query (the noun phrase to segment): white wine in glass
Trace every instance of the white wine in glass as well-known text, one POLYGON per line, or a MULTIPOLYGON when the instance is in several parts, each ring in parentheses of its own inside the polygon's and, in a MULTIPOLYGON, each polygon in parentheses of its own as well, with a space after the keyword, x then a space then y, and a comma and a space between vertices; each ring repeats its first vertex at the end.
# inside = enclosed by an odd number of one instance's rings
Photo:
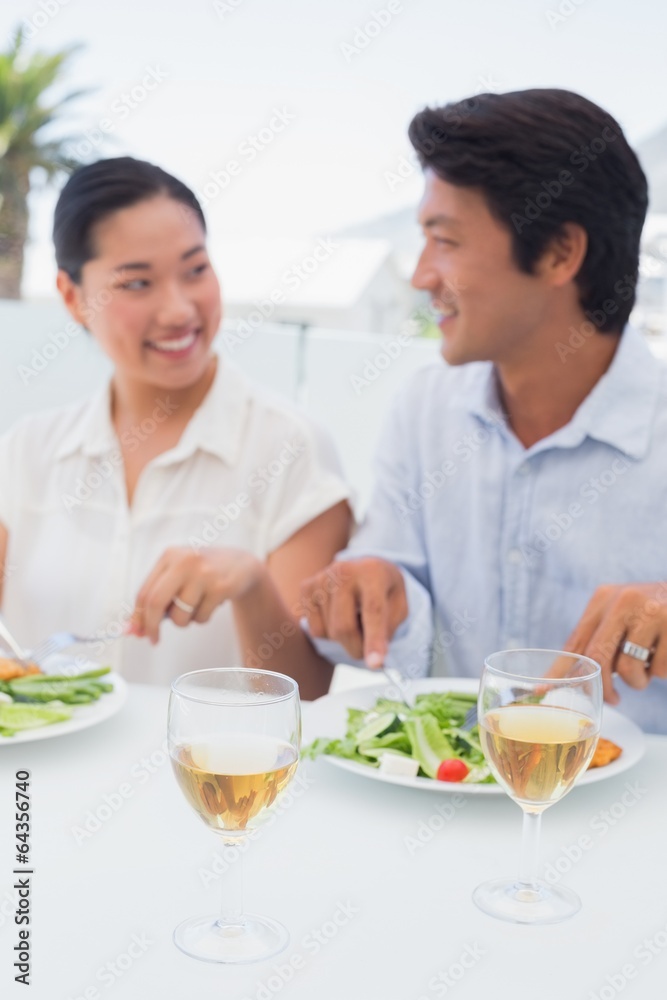
POLYGON ((273 804, 279 794, 289 784, 298 764, 298 753, 292 745, 270 737, 239 734, 238 736, 218 736, 184 745, 175 749, 172 755, 172 765, 179 785, 190 805, 211 828, 218 832, 233 834, 247 831, 264 810, 273 804))
POLYGON ((560 921, 577 912, 581 905, 579 898, 570 889, 550 885, 537 878, 539 833, 542 812, 565 795, 588 765, 596 747, 601 724, 602 692, 600 668, 595 661, 579 655, 547 650, 509 650, 492 654, 487 658, 480 686, 478 709, 480 739, 485 756, 496 779, 524 811, 524 824, 521 869, 518 878, 493 880, 478 887, 472 898, 483 911, 499 918, 521 923, 548 923, 560 921))
MULTIPOLYGON (((226 846, 243 846, 244 837, 259 825, 297 771, 300 745, 300 707, 297 683, 282 674, 244 668, 202 670, 184 675, 173 682, 169 707, 168 739, 173 771, 186 800, 207 826, 219 834, 226 846)), ((228 866, 223 887, 223 906, 220 915, 187 920, 175 930, 174 941, 180 949, 193 957, 212 962, 241 963, 261 961, 282 951, 290 939, 286 929, 275 921, 243 913, 241 889, 241 851, 235 851, 235 861, 228 866)))

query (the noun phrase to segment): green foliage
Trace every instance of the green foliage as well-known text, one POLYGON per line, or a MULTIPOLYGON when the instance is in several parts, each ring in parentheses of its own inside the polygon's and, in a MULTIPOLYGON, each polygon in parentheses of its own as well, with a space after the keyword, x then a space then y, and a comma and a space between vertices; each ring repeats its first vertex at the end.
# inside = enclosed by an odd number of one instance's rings
POLYGON ((27 52, 23 30, 19 27, 5 52, 0 52, 0 294, 16 299, 19 295, 24 246, 27 236, 27 198, 30 188, 32 171, 40 167, 50 181, 63 171, 70 171, 78 165, 66 152, 68 145, 74 140, 70 137, 49 138, 49 127, 60 120, 67 105, 87 91, 72 91, 54 102, 48 100, 47 92, 61 81, 78 46, 71 46, 57 53, 27 52))
POLYGON ((40 52, 27 55, 22 31, 19 27, 8 49, 0 54, 0 168, 3 172, 7 169, 28 171, 39 166, 51 177, 63 169, 71 169, 76 165, 65 153, 66 144, 72 139, 46 140, 39 134, 61 116, 63 106, 83 95, 86 91, 72 91, 56 103, 45 101, 45 93, 60 81, 73 55, 80 46, 72 46, 60 52, 48 55, 40 52))

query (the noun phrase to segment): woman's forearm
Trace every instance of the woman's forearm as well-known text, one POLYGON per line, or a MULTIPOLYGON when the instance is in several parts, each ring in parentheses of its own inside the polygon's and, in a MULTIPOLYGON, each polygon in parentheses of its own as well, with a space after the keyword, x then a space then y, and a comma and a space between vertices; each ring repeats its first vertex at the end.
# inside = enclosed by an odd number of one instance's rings
POLYGON ((333 672, 333 665, 318 653, 308 637, 299 626, 298 609, 290 611, 280 594, 267 567, 261 562, 257 569, 256 581, 243 595, 232 602, 237 632, 245 665, 257 669, 267 669, 287 674, 297 680, 302 699, 310 700, 325 694, 328 690, 333 672))

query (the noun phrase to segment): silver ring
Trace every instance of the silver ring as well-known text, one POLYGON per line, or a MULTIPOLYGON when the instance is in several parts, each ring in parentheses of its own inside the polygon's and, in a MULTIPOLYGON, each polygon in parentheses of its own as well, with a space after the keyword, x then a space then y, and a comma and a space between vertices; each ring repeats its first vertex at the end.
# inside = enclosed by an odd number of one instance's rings
POLYGON ((187 614, 191 614, 195 611, 195 607, 187 603, 182 600, 176 595, 172 600, 173 604, 182 611, 187 614))
POLYGON ((622 649, 622 653, 638 660, 645 664, 647 664, 652 654, 652 650, 646 647, 641 646, 629 640, 624 642, 622 649))

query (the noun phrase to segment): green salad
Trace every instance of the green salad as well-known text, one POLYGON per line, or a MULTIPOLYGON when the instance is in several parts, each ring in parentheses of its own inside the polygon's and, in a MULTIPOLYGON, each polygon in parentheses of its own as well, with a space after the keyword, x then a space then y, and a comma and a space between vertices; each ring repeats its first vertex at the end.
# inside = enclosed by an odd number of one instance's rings
POLYGON ((303 756, 312 759, 322 755, 332 755, 395 774, 414 775, 445 781, 476 783, 495 783, 480 746, 478 725, 469 730, 462 728, 466 716, 477 700, 476 695, 455 692, 419 694, 411 708, 401 702, 379 697, 371 710, 349 708, 345 737, 339 739, 317 738, 303 750, 303 756))
POLYGON ((74 705, 90 703, 100 698, 102 694, 113 691, 113 684, 99 679, 110 672, 110 667, 105 667, 72 676, 58 675, 31 674, 6 681, 0 681, 0 736, 10 737, 23 730, 35 728, 71 719, 74 705))

